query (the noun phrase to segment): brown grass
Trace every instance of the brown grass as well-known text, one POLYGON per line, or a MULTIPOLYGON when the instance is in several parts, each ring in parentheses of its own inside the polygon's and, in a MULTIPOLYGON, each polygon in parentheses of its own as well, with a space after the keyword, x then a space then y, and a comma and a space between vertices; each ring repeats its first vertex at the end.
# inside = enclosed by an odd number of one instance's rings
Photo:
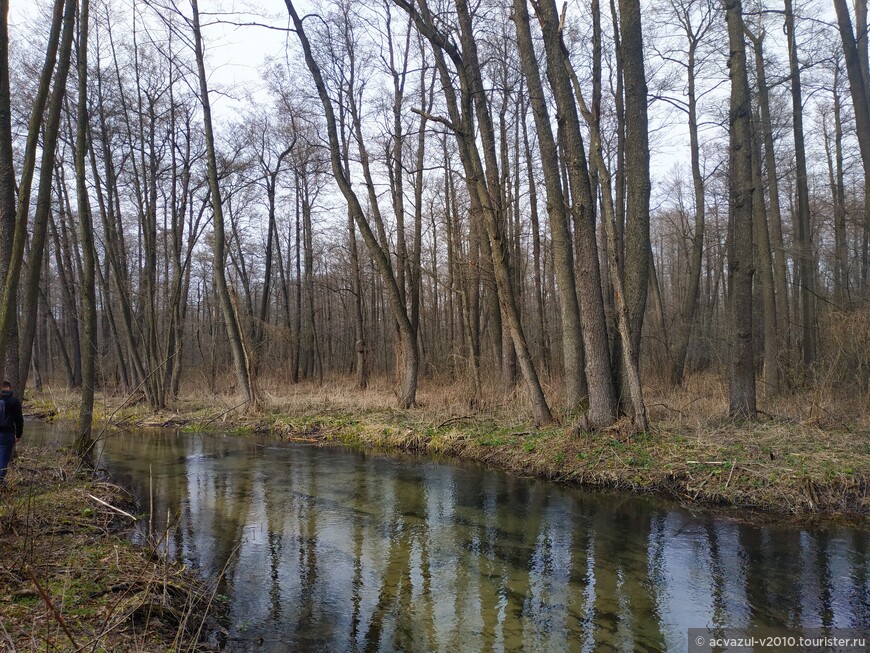
MULTIPOLYGON (((332 378, 320 386, 309 382, 288 386, 263 382, 268 409, 259 414, 247 414, 239 397, 188 391, 169 412, 152 413, 141 403, 133 405, 119 397, 101 397, 98 419, 126 428, 141 426, 173 426, 191 430, 223 430, 268 432, 282 438, 333 441, 354 445, 405 449, 447 454, 478 461, 514 473, 576 484, 662 493, 684 502, 768 511, 805 517, 820 514, 862 518, 870 514, 870 410, 862 392, 838 392, 819 384, 801 393, 783 397, 766 397, 760 392, 758 422, 742 423, 726 420, 726 390, 718 376, 694 374, 682 388, 674 390, 647 383, 646 396, 652 426, 648 433, 636 434, 626 421, 595 433, 578 432, 575 415, 559 414, 559 423, 543 430, 531 427, 529 405, 521 388, 506 394, 492 390, 474 412, 468 406, 469 389, 464 382, 421 384, 418 408, 400 412, 391 382, 376 379, 365 392, 357 390, 350 379, 332 378)), ((76 408, 76 393, 46 392, 27 403, 35 410, 69 416, 76 408)), ((552 386, 549 396, 558 396, 558 387, 552 386)))

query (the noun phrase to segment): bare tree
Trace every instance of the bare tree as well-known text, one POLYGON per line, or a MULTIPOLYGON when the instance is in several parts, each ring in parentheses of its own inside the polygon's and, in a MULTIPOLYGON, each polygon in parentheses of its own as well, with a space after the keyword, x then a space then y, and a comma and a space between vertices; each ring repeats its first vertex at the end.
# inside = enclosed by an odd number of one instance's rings
POLYGON ((756 415, 756 394, 752 327, 753 323, 752 288, 753 268, 753 196, 750 95, 747 72, 742 5, 741 0, 723 0, 728 30, 730 52, 728 65, 731 88, 729 116, 730 190, 729 243, 728 249, 730 350, 729 365, 729 413, 730 417, 754 419, 756 415))
POLYGON ((792 0, 785 0, 785 22, 789 54, 789 65, 791 81, 792 111, 796 166, 797 212, 795 216, 799 255, 797 259, 800 306, 801 332, 801 347, 803 363, 807 370, 815 363, 817 354, 815 327, 815 282, 816 270, 812 247, 812 236, 810 222, 809 192, 803 121, 803 98, 800 69, 798 59, 794 14, 792 0))
POLYGON ((81 457, 89 459, 93 442, 91 435, 96 378, 97 348, 97 315, 95 270, 96 266, 92 215, 86 180, 86 158, 88 131, 88 108, 87 93, 88 71, 89 0, 81 0, 77 47, 78 87, 75 162, 77 202, 83 261, 82 293, 83 305, 83 339, 82 392, 76 449, 81 457))
POLYGON ((288 10, 304 52, 306 63, 313 77, 325 114, 333 174, 353 214, 356 223, 362 234, 370 255, 376 264, 382 281, 386 287, 391 311, 398 327, 405 358, 404 376, 399 401, 400 407, 407 408, 416 404, 416 397, 419 363, 416 339, 401 296, 391 263, 370 227, 358 198, 345 174, 342 162, 340 141, 338 137, 336 115, 325 83, 319 65, 314 58, 310 44, 302 22, 291 0, 285 0, 288 10))
POLYGON ((870 220, 870 74, 867 61, 867 21, 866 0, 857 0, 856 4, 858 20, 863 20, 863 24, 859 23, 859 35, 857 39, 853 31, 850 15, 845 0, 834 0, 839 30, 845 55, 846 67, 855 115, 856 129, 864 172, 864 227, 861 270, 863 290, 866 295, 868 284, 868 236, 870 220))
POLYGON ((218 173, 210 104, 204 60, 204 55, 197 0, 191 0, 192 15, 191 26, 199 80, 200 98, 202 105, 208 168, 208 176, 213 214, 214 238, 214 278, 220 300, 235 365, 237 380, 252 409, 257 410, 261 404, 256 384, 256 378, 249 349, 244 342, 244 329, 240 322, 237 303, 233 301, 232 293, 227 283, 225 267, 226 263, 224 217, 218 173))

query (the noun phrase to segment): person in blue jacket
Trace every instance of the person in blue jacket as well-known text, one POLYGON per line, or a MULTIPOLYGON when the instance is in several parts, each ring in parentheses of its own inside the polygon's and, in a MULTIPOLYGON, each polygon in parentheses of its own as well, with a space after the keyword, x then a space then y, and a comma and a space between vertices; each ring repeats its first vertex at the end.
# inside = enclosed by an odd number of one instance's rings
POLYGON ((9 381, 4 380, 0 386, 0 401, 2 405, 0 409, 0 485, 4 482, 16 443, 22 437, 23 429, 23 416, 21 400, 14 396, 12 386, 9 381))

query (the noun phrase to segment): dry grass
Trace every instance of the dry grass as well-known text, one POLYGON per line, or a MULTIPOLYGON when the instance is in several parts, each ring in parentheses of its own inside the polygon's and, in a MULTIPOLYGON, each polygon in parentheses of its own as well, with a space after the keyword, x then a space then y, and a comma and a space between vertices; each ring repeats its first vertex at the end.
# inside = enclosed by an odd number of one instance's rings
MULTIPOLYGON (((461 456, 518 474, 598 487, 609 487, 663 493, 682 501, 762 510, 803 516, 823 514, 862 517, 870 514, 870 411, 863 393, 835 393, 820 384, 800 394, 776 398, 759 396, 760 420, 751 424, 726 420, 726 388, 716 375, 694 375, 678 390, 646 385, 646 396, 652 427, 648 433, 636 434, 626 422, 595 433, 577 432, 575 416, 561 414, 557 426, 537 430, 529 424, 530 407, 521 389, 508 393, 490 392, 474 412, 468 407, 469 388, 463 382, 421 384, 418 408, 400 412, 391 382, 374 380, 366 391, 358 391, 349 378, 330 379, 321 386, 309 382, 290 386, 262 383, 268 408, 260 414, 246 414, 241 398, 188 391, 170 411, 151 413, 143 404, 125 405, 122 398, 102 397, 98 418, 125 428, 140 426, 175 426, 190 430, 257 431, 291 439, 328 440, 369 447, 397 448, 461 456)), ((77 394, 48 393, 27 403, 38 410, 69 416, 76 408, 77 394)))
POLYGON ((197 644, 200 627, 204 622, 213 593, 177 564, 171 563, 148 548, 135 547, 124 537, 133 520, 118 511, 135 512, 128 495, 115 484, 96 481, 77 471, 77 460, 67 452, 22 447, 0 496, 0 548, 3 552, 0 568, 0 651, 185 651, 208 650, 205 644, 197 644))

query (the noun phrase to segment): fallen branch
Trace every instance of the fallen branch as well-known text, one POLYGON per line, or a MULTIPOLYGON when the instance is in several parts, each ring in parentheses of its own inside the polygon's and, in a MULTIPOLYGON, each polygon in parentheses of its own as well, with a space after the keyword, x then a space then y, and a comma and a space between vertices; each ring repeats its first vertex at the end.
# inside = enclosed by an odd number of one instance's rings
POLYGON ((112 510, 133 520, 133 521, 137 521, 137 517, 121 509, 116 507, 101 499, 89 493, 87 496, 104 506, 112 510))

